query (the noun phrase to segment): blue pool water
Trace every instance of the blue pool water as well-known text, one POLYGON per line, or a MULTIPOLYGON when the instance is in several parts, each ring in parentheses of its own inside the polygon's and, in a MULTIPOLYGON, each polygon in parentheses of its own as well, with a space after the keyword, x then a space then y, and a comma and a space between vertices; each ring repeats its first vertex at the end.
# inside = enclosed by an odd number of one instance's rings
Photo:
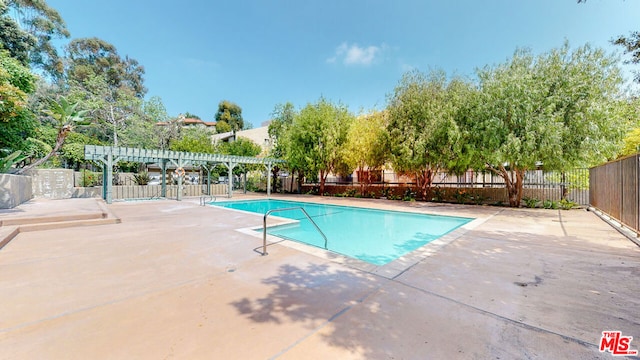
MULTIPOLYGON (((400 257, 442 236, 474 219, 468 218, 432 215, 331 205, 267 199, 267 200, 234 201, 211 203, 211 205, 257 213, 263 215, 269 210, 290 207, 303 207, 328 238, 327 245, 328 250, 365 261, 377 265, 383 265, 400 257)), ((287 211, 275 212, 269 215, 298 220, 300 223, 269 227, 267 233, 276 236, 324 248, 324 239, 300 210, 291 210, 287 211)))

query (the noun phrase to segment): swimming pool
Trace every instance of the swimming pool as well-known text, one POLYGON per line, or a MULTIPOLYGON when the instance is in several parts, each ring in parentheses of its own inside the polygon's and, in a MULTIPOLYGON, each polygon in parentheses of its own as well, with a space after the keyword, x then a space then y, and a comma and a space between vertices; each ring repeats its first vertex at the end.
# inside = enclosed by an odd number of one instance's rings
MULTIPOLYGON (((302 206, 327 237, 327 249, 331 251, 377 265, 384 265, 444 235, 473 220, 469 218, 433 215, 332 205, 290 201, 268 199, 261 200, 233 201, 210 203, 210 205, 257 213, 263 215, 269 210, 302 206)), ((269 234, 322 248, 324 248, 324 239, 313 225, 300 210, 288 210, 274 213, 270 216, 299 220, 299 222, 284 225, 268 227, 267 232, 269 234)))

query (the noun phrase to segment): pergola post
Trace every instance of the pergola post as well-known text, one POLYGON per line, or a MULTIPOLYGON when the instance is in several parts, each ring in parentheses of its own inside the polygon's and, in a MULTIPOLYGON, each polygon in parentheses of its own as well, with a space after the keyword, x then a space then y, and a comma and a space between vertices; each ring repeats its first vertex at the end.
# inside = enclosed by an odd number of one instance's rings
POLYGON ((166 198, 166 176, 167 162, 168 161, 164 160, 160 162, 161 174, 161 197, 166 198))
POLYGON ((273 167, 273 163, 269 162, 265 164, 265 165, 267 172, 266 177, 267 175, 267 196, 269 197, 271 193, 271 171, 273 167))
POLYGON ((224 163, 228 170, 228 197, 232 199, 233 187, 233 170, 237 164, 231 161, 227 162, 229 163, 224 163))

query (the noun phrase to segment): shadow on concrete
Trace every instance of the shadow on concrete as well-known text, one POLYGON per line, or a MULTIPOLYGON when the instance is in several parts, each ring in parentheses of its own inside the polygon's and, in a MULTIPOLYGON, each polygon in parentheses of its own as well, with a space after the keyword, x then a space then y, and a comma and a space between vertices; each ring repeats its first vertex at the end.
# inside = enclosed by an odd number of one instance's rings
MULTIPOLYGON (((323 342, 345 349, 356 351, 366 358, 378 358, 390 355, 373 347, 375 343, 367 340, 365 336, 353 336, 365 330, 345 325, 345 321, 336 321, 355 307, 361 304, 370 296, 378 292, 384 280, 365 273, 348 270, 341 270, 335 266, 310 264, 305 267, 281 265, 277 275, 264 279, 263 283, 273 287, 268 295, 260 298, 252 299, 246 297, 231 303, 240 314, 257 323, 270 323, 281 324, 293 322, 304 324, 309 330, 309 334, 304 334, 301 339, 319 332, 323 342)), ((385 326, 376 327, 370 323, 366 327, 366 333, 383 332, 387 337, 402 338, 402 333, 396 333, 385 326)), ((358 306, 358 313, 364 312, 369 317, 387 316, 376 313, 375 307, 358 306)), ((385 319, 377 319, 374 324, 386 324, 385 319)), ((399 296, 396 306, 402 306, 399 296)))

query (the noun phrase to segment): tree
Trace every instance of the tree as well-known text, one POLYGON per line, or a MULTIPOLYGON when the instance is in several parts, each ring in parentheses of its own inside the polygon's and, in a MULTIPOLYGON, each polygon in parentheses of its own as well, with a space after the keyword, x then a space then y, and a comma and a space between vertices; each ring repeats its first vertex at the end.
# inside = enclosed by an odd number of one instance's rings
POLYGON ((86 111, 77 109, 79 103, 70 103, 65 97, 61 97, 58 101, 51 100, 50 109, 46 112, 54 122, 57 129, 57 135, 54 147, 52 149, 47 155, 28 166, 19 170, 18 173, 21 174, 46 162, 49 158, 60 150, 64 143, 66 137, 74 130, 74 126, 79 123, 83 123, 86 119, 85 117, 86 111))
MULTIPOLYGON (((640 31, 634 31, 627 36, 621 35, 611 41, 613 44, 622 46, 627 54, 631 55, 631 59, 624 62, 630 64, 640 64, 640 31)), ((635 79, 636 82, 640 83, 640 72, 636 72, 635 79)), ((586 0, 577 0, 578 3, 586 3, 586 0)))
POLYGON ((34 48, 36 44, 36 38, 22 29, 16 21, 8 15, 8 7, 4 2, 0 2, 0 42, 5 50, 6 49, 11 57, 19 61, 23 66, 29 66, 29 51, 34 48))
POLYGON ((225 121, 218 121, 215 126, 216 130, 216 132, 220 134, 230 132, 232 131, 232 127, 225 121))
POLYGON ((242 116, 242 111, 241 107, 234 103, 226 100, 224 100, 219 103, 217 112, 215 116, 215 120, 219 123, 223 122, 228 124, 231 128, 231 130, 236 131, 244 129, 244 122, 242 116))
POLYGON ((26 139, 34 134, 36 126, 36 121, 27 104, 27 96, 35 91, 35 86, 36 78, 27 67, 22 64, 16 59, 12 58, 7 51, 0 51, 0 156, 5 152, 12 152, 16 150, 26 150, 26 139))
POLYGON ((107 140, 109 132, 114 146, 118 146, 118 133, 127 127, 132 118, 141 113, 142 99, 146 91, 143 84, 144 69, 133 59, 120 57, 115 47, 107 42, 97 38, 74 39, 67 47, 68 56, 67 61, 66 74, 69 84, 70 98, 82 102, 84 108, 89 109, 96 120, 95 125, 102 125, 99 129, 102 139, 107 140))
MULTIPOLYGON (((285 158, 286 147, 286 138, 287 132, 290 128, 297 113, 292 103, 288 102, 284 104, 277 104, 271 114, 272 119, 268 126, 269 141, 271 145, 269 151, 269 156, 279 158, 285 158)), ((293 175, 297 172, 298 185, 299 190, 304 176, 302 169, 295 164, 289 163, 286 165, 293 175)), ((272 179, 271 183, 273 192, 277 192, 277 187, 278 175, 281 169, 278 164, 274 164, 271 170, 271 175, 272 179)), ((293 180, 292 182, 290 191, 293 191, 293 180)))
POLYGON ((448 81, 444 71, 433 71, 426 75, 418 71, 413 71, 405 74, 389 100, 388 110, 389 116, 388 126, 391 161, 395 171, 401 174, 409 174, 415 177, 417 185, 425 197, 438 170, 455 168, 460 155, 460 134, 455 118, 465 93, 470 91, 470 85, 459 79, 448 81))
POLYGON ((176 151, 200 153, 216 153, 216 147, 213 145, 211 137, 213 134, 203 125, 198 125, 198 126, 186 128, 181 131, 180 137, 172 141, 171 141, 169 149, 176 151))
POLYGON ((240 156, 254 157, 258 155, 262 152, 262 148, 252 140, 240 137, 234 141, 221 144, 220 151, 221 153, 226 154, 240 156))
POLYGON ((371 182, 370 176, 363 176, 366 167, 369 171, 376 170, 383 166, 387 160, 388 140, 389 140, 387 131, 388 115, 387 111, 379 111, 366 115, 362 115, 355 118, 348 130, 347 139, 344 149, 344 157, 350 168, 355 168, 359 171, 358 180, 361 184, 361 191, 363 195, 366 190, 366 185, 371 182))
POLYGON ((55 79, 62 75, 63 65, 55 47, 52 43, 52 39, 61 38, 68 38, 69 34, 64 21, 56 10, 48 6, 44 0, 10 0, 0 2, 0 39, 4 45, 14 57, 26 65, 25 59, 29 60, 30 65, 41 68, 55 79), (12 18, 9 13, 14 14, 12 18))
POLYGON ((187 112, 184 114, 185 118, 190 118, 202 120, 201 119, 198 115, 193 114, 189 112, 187 112))
POLYGON ((492 67, 487 67, 478 71, 479 90, 467 115, 459 118, 460 125, 464 130, 466 147, 472 156, 471 166, 477 169, 486 169, 504 178, 509 198, 509 205, 515 207, 520 206, 525 171, 541 166, 548 170, 562 170, 599 163, 615 156, 622 135, 625 131, 625 121, 616 103, 622 79, 614 58, 605 54, 602 50, 584 46, 572 51, 567 43, 561 48, 536 56, 525 50, 518 50, 508 62, 492 67))
MULTIPOLYGON (((640 31, 636 31, 631 33, 627 36, 619 36, 612 41, 614 45, 619 45, 625 48, 625 52, 631 55, 631 59, 626 61, 626 63, 640 65, 640 31)), ((640 72, 635 72, 635 81, 640 83, 640 72)))
POLYGON ((344 162, 342 148, 346 141, 347 132, 350 124, 354 117, 344 105, 332 103, 321 97, 317 103, 307 105, 295 117, 291 126, 287 132, 286 151, 285 159, 296 168, 302 169, 303 173, 318 175, 320 182, 320 193, 324 195, 324 186, 328 174, 334 171, 344 162))

